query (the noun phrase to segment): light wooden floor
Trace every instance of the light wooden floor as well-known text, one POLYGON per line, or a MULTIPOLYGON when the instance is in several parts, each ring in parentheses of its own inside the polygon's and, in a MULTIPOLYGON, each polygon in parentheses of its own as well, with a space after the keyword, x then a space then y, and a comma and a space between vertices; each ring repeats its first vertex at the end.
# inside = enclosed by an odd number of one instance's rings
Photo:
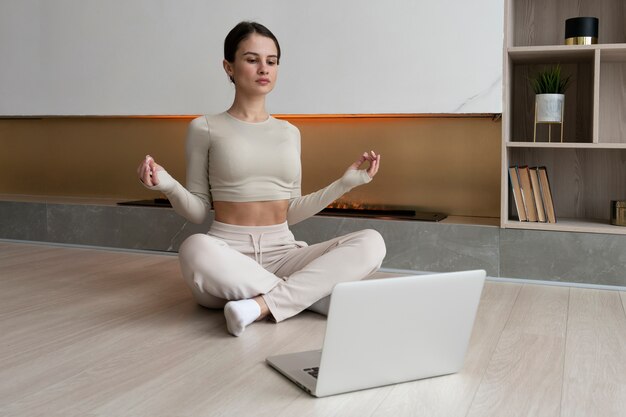
POLYGON ((180 278, 176 257, 169 256, 7 243, 0 242, 0 416, 287 416, 564 416, 626 416, 626 293, 562 287, 488 282, 485 287, 463 371, 457 374, 320 399, 310 397, 266 365, 263 359, 272 354, 320 348, 326 319, 308 311, 281 324, 255 323, 240 339, 227 335, 221 312, 196 307, 180 278))

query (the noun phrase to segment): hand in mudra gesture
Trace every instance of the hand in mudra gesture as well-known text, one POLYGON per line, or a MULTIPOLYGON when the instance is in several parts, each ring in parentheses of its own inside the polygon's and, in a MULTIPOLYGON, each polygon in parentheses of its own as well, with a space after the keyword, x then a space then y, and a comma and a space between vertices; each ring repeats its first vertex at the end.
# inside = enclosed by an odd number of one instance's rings
POLYGON ((145 185, 150 186, 155 186, 159 184, 158 176, 157 172, 160 170, 163 170, 163 167, 157 164, 155 160, 148 154, 139 166, 137 170, 138 175, 140 179, 145 185))
POLYGON ((370 178, 374 177, 378 171, 380 163, 380 159, 381 155, 377 154, 373 151, 365 152, 360 156, 358 160, 353 163, 347 170, 359 170, 364 163, 369 162, 369 166, 366 171, 370 178))

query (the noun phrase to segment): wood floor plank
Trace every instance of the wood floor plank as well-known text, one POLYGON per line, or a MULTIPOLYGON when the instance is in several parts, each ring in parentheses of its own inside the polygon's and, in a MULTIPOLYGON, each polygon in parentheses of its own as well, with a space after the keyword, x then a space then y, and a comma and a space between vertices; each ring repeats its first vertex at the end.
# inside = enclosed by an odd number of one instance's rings
MULTIPOLYGON (((194 313, 197 308, 193 303, 187 301, 175 303, 164 302, 157 308, 151 308, 99 324, 97 318, 92 331, 78 331, 73 334, 69 333, 63 338, 49 344, 44 334, 38 339, 32 337, 33 345, 24 355, 14 354, 7 360, 0 361, 0 398, 19 399, 43 390, 53 383, 75 377, 94 364, 105 361, 112 356, 118 356, 143 343, 148 343, 165 330, 166 334, 174 332, 167 327, 168 320, 175 320, 178 311, 190 310, 194 313)), ((177 323, 193 322, 188 315, 179 319, 177 323)), ((114 317, 117 313, 110 311, 114 317)), ((200 329, 206 328, 204 323, 200 329)))
POLYGON ((563 398, 561 416, 566 417, 599 417, 624 416, 626 411, 626 317, 620 293, 612 291, 586 290, 572 288, 571 292, 568 325, 567 323, 567 350, 565 360, 563 398))
MULTIPOLYGON (((308 395, 300 396, 283 409, 282 413, 276 415, 279 417, 288 417, 296 415, 300 417, 369 417, 375 412, 386 399, 394 389, 393 385, 369 390, 355 392, 322 398, 315 398, 308 395)), ((394 414, 398 417, 409 416, 409 414, 394 414)))
POLYGON ((560 409, 565 341, 565 333, 569 293, 569 288, 525 285, 522 289, 513 309, 512 313, 486 371, 467 416, 477 417, 496 416, 535 416, 556 417, 560 415, 560 409))
POLYGON ((1 277, 4 282, 10 282, 14 279, 20 279, 13 274, 27 272, 33 267, 34 263, 48 261, 52 259, 56 259, 61 255, 65 253, 62 249, 58 248, 32 245, 24 245, 20 248, 18 244, 19 249, 15 250, 2 248, 5 252, 1 252, 0 261, 2 268, 2 273, 1 277))
POLYGON ((171 276, 173 269, 169 263, 157 263, 152 265, 166 273, 156 279, 151 272, 151 261, 144 270, 141 265, 124 263, 89 278, 85 275, 75 275, 75 285, 59 284, 60 294, 53 291, 38 291, 36 282, 51 281, 58 281, 52 276, 37 276, 28 280, 33 294, 23 296, 23 307, 13 308, 10 303, 3 305, 0 321, 4 339, 11 340, 10 347, 0 351, 0 360, 7 364, 12 356, 17 356, 27 360, 29 351, 43 347, 53 348, 55 344, 63 344, 66 338, 84 337, 107 326, 112 326, 121 319, 138 314, 150 314, 161 305, 167 305, 188 298, 188 293, 181 280, 171 276), (135 278, 129 278, 128 274, 133 274, 135 278))
POLYGON ((404 415, 408 416, 417 415, 450 417, 466 415, 471 403, 478 388, 482 377, 501 336, 521 287, 519 284, 497 284, 487 282, 484 287, 463 369, 457 374, 397 385, 373 415, 377 417, 404 415))
POLYGON ((172 260, 161 260, 155 259, 150 262, 141 262, 138 258, 119 262, 113 266, 103 268, 101 263, 95 262, 91 265, 79 265, 69 267, 57 266, 53 268, 46 268, 45 272, 30 268, 30 275, 19 281, 9 285, 6 280, 0 286, 1 290, 5 290, 2 302, 4 307, 0 313, 0 320, 15 320, 27 314, 45 314, 45 310, 57 308, 58 303, 80 302, 102 300, 115 300, 117 296, 129 294, 142 290, 141 295, 157 291, 162 291, 163 285, 169 279, 173 283, 180 284, 179 274, 177 266, 172 260), (158 279, 151 278, 147 273, 159 271, 158 279), (143 277, 143 279, 128 279, 132 276, 143 277))
MULTIPOLYGON (((133 263, 139 264, 142 269, 159 262, 163 259, 169 259, 176 264, 175 258, 165 256, 143 257, 138 254, 72 249, 71 253, 64 248, 54 248, 43 256, 38 255, 29 260, 27 258, 22 262, 16 265, 7 265, 6 261, 0 264, 2 274, 0 280, 0 300, 9 311, 22 305, 28 305, 29 297, 43 296, 35 301, 44 301, 53 297, 47 297, 47 291, 56 291, 60 293, 80 287, 96 279, 102 274, 113 275, 116 268, 125 277, 137 272, 125 269, 131 268, 133 263)), ((103 280, 102 285, 107 285, 103 280)))
MULTIPOLYGON (((190 335, 185 329, 186 325, 163 334, 144 334, 146 341, 137 343, 123 352, 117 352, 87 366, 79 373, 47 387, 12 405, 7 411, 21 410, 36 414, 50 407, 63 412, 63 415, 135 415, 139 416, 176 415, 225 415, 243 407, 242 415, 247 415, 261 404, 265 413, 284 407, 283 402, 303 393, 288 384, 278 384, 280 377, 267 368, 263 362, 268 350, 276 350, 289 339, 293 349, 304 339, 308 344, 307 330, 319 331, 325 322, 321 319, 301 316, 285 326, 260 322, 247 331, 250 337, 236 339, 226 333, 220 313, 208 318, 218 325, 190 335), (278 335, 271 330, 279 329, 278 335)), ((121 344, 129 346, 126 341, 120 340, 121 344)))
MULTIPOLYGON (((80 408, 83 401, 92 401, 97 404, 111 390, 110 385, 126 388, 128 383, 136 383, 136 377, 131 366, 125 363, 124 359, 129 357, 137 363, 141 363, 147 350, 163 344, 163 337, 168 339, 177 336, 177 331, 170 331, 160 336, 157 332, 162 326, 154 326, 154 320, 136 320, 132 318, 126 323, 118 323, 117 328, 111 328, 84 338, 80 336, 72 340, 67 340, 62 348, 50 351, 42 349, 39 356, 31 362, 21 362, 8 367, 3 367, 0 377, 0 398, 9 398, 4 402, 5 412, 19 412, 25 415, 38 415, 51 406, 61 415, 72 412, 85 411, 80 408), (80 400, 73 397, 74 393, 84 396, 80 400), (141 348, 145 352, 137 352, 141 348), (94 389, 101 390, 94 393, 94 389)), ((171 316, 176 316, 180 309, 190 309, 179 304, 155 316, 164 320, 171 316)), ((157 361, 167 366, 171 356, 176 360, 176 355, 162 353, 157 361)))
MULTIPOLYGON (((184 410, 191 415, 206 415, 210 409, 210 416, 240 416, 249 415, 273 417, 279 414, 286 405, 299 398, 308 395, 267 365, 265 361, 266 357, 285 351, 292 352, 321 348, 325 319, 314 313, 304 313, 277 325, 269 322, 257 323, 247 330, 245 336, 250 336, 252 345, 244 352, 232 349, 228 356, 215 369, 215 373, 211 376, 220 387, 220 391, 206 392, 200 397, 197 393, 193 394, 194 401, 187 403, 184 410)), ((156 408, 154 404, 137 407, 133 410, 147 416, 154 411, 166 409, 170 414, 178 412, 174 402, 161 402, 156 408)), ((227 335, 234 347, 242 343, 227 335)), ((207 379, 206 370, 199 377, 207 379)))

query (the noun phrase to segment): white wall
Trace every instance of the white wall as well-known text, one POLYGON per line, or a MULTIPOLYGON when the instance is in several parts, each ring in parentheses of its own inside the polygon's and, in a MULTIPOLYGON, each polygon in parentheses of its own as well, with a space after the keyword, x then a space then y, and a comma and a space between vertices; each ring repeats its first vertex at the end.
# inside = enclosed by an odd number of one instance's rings
POLYGON ((503 0, 364 0, 267 0, 262 2, 249 0, 216 1, 198 0, 0 0, 0 116, 39 115, 190 115, 223 111, 232 101, 232 88, 221 68, 223 40, 227 32, 240 20, 257 20, 269 27, 278 37, 283 51, 278 86, 270 97, 269 111, 282 114, 422 113, 501 113, 501 87, 503 32, 503 0))

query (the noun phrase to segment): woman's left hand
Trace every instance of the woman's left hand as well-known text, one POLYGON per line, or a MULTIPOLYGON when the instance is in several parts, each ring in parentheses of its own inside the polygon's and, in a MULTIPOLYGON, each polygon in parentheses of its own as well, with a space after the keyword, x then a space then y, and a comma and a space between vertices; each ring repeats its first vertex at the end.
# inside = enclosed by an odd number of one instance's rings
POLYGON ((347 170, 358 170, 364 163, 369 162, 369 166, 366 171, 370 178, 374 177, 378 171, 380 165, 380 161, 381 155, 377 154, 373 151, 368 152, 364 152, 357 161, 354 162, 347 170))

